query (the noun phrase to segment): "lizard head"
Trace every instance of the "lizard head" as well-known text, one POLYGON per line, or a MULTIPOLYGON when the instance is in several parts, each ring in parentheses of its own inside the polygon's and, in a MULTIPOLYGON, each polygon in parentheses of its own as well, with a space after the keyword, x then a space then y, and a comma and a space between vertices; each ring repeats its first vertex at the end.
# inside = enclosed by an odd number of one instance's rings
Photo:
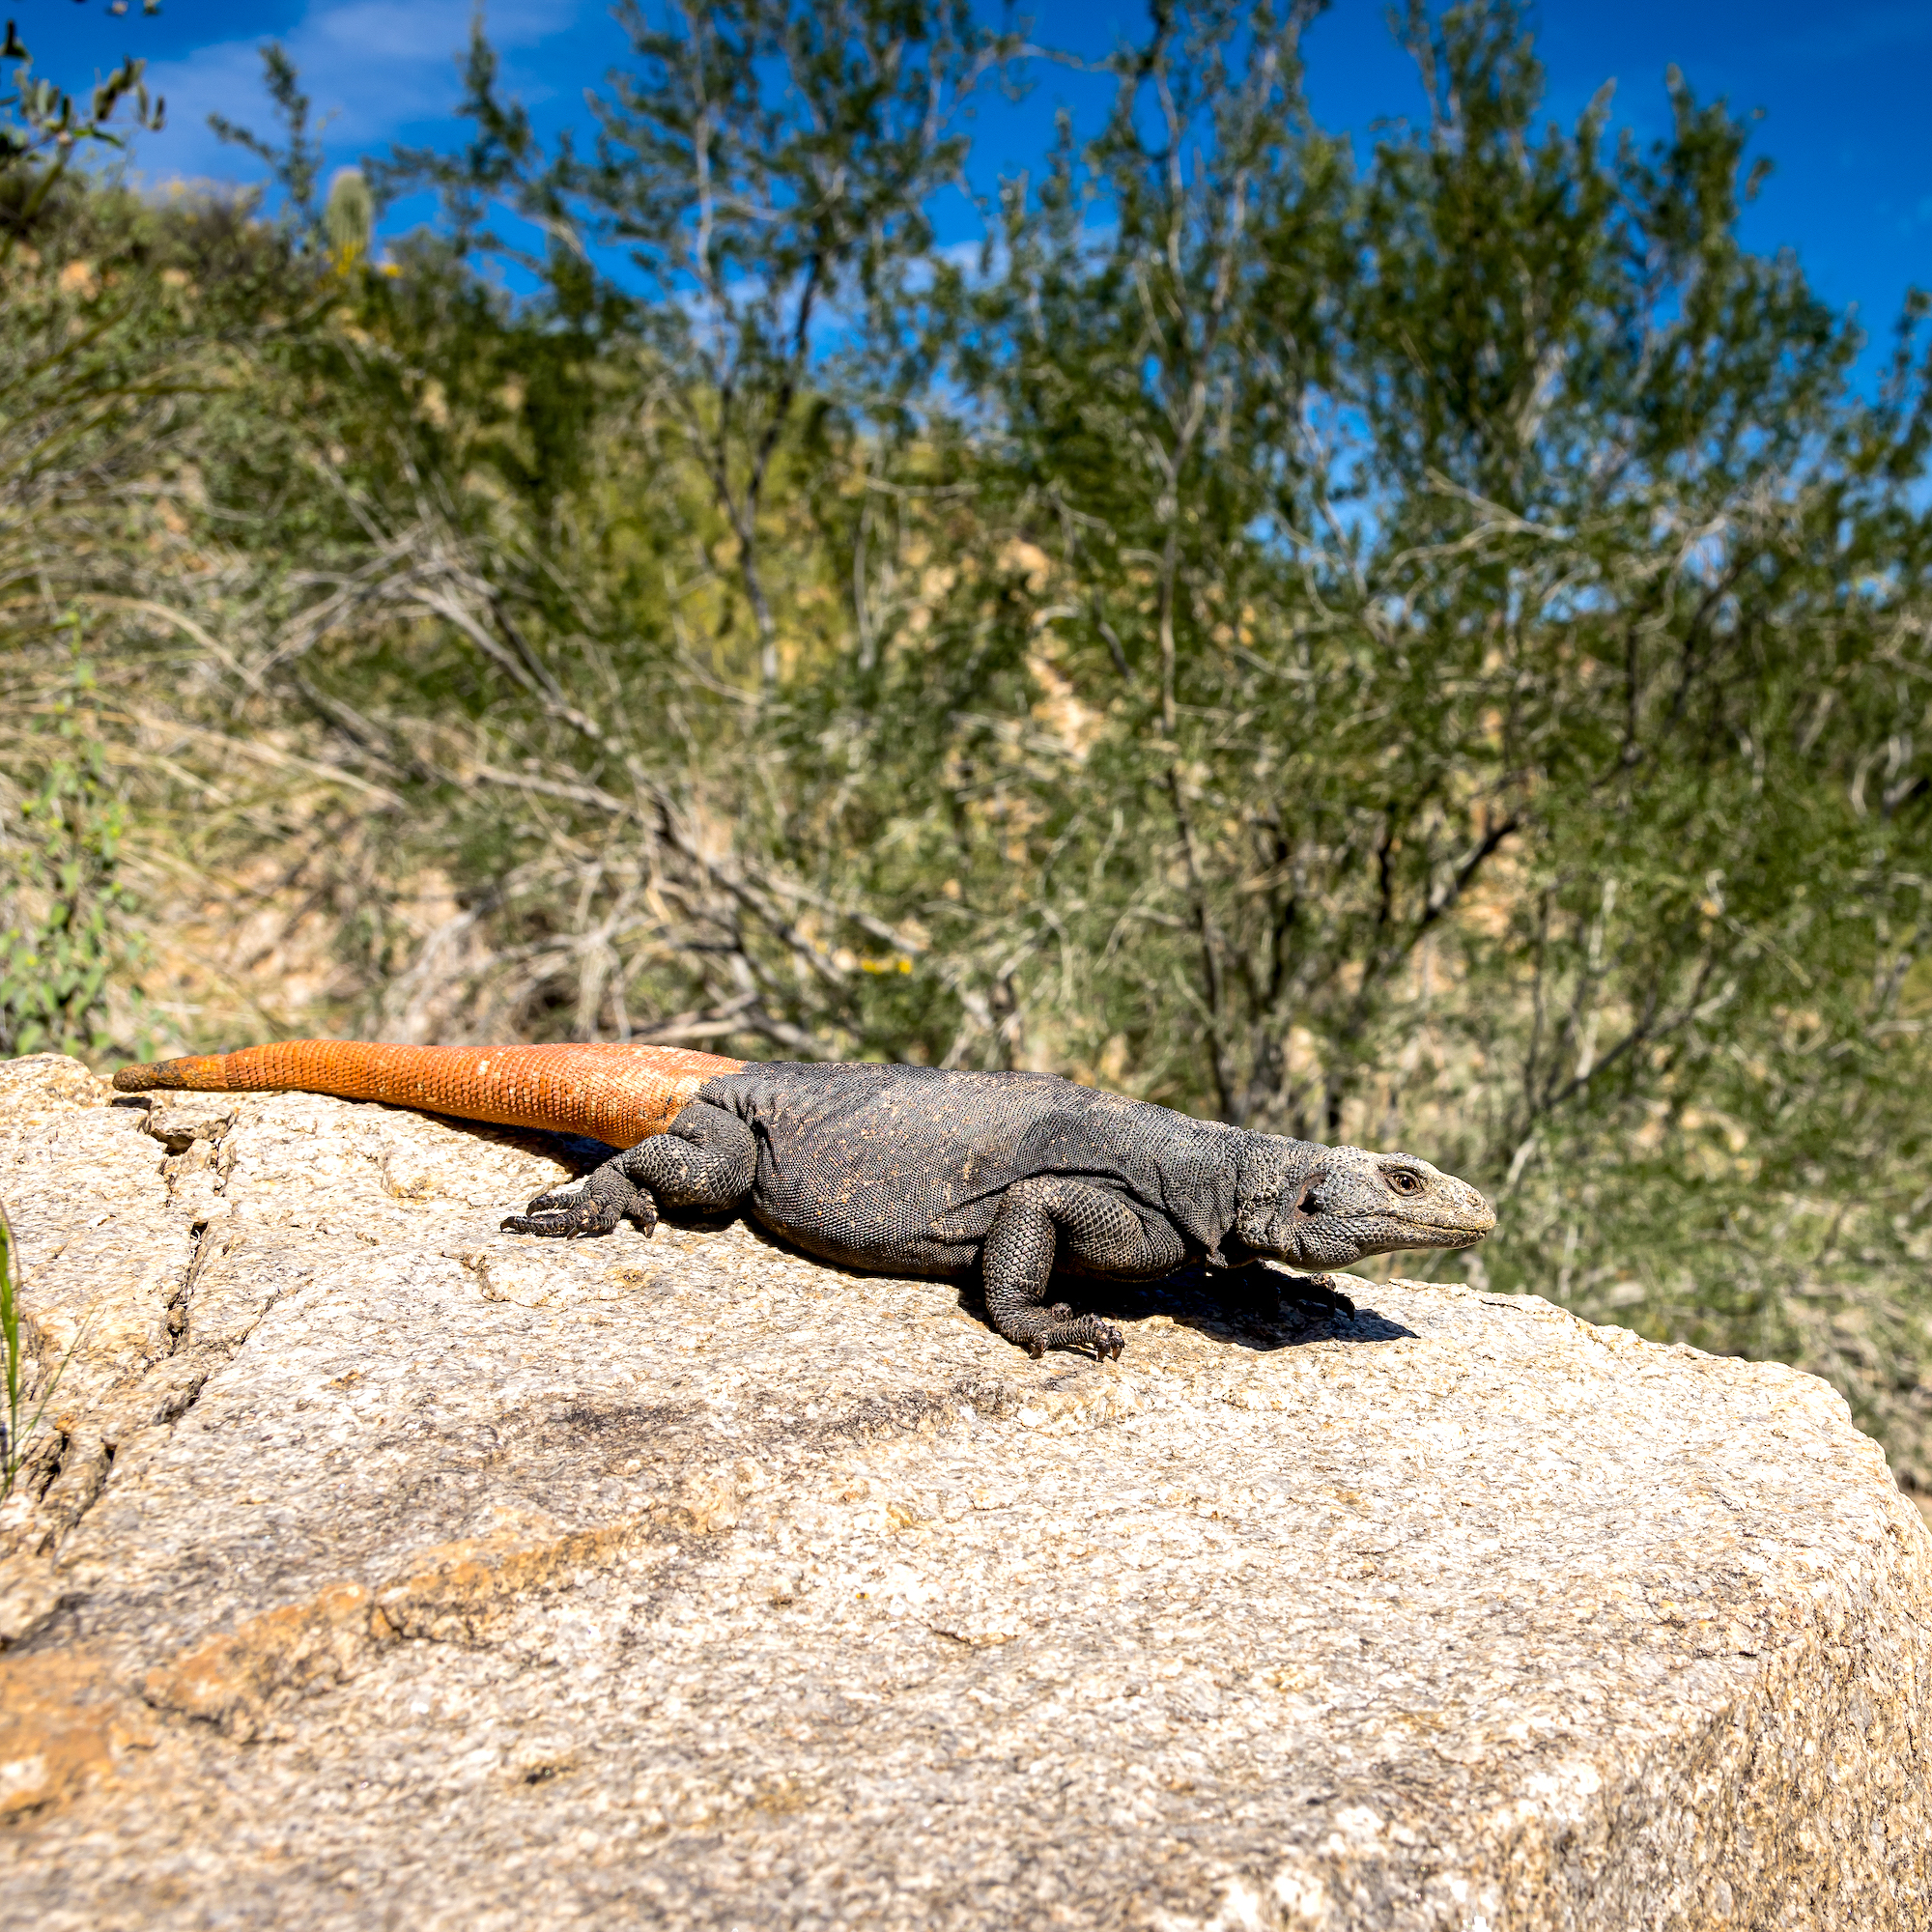
POLYGON ((1471 1247, 1495 1227, 1494 1211, 1476 1188, 1409 1154, 1296 1142, 1273 1135, 1249 1134, 1237 1188, 1236 1235, 1254 1252, 1317 1271, 1344 1265, 1368 1256, 1409 1249, 1471 1247))

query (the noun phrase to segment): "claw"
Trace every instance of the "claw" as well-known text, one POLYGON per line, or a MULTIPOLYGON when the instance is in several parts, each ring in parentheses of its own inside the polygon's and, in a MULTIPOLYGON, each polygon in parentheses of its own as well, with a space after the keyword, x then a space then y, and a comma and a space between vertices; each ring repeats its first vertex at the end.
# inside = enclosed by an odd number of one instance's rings
POLYGON ((1337 1288, 1332 1275, 1326 1273, 1312 1278, 1323 1293, 1331 1316, 1344 1316, 1352 1317, 1356 1312, 1354 1304, 1350 1298, 1337 1288))
POLYGON ((566 1236, 571 1231, 561 1213, 541 1216, 525 1214, 505 1217, 499 1224, 500 1231, 512 1233, 559 1237, 566 1236))
POLYGON ((526 1214, 508 1216, 500 1223, 502 1231, 556 1238, 608 1234, 621 1217, 597 1201, 586 1197, 568 1198, 563 1206, 545 1207, 547 1196, 541 1195, 532 1202, 526 1214))
POLYGON ((1332 1277, 1325 1275, 1299 1277, 1279 1290, 1284 1300, 1304 1309, 1319 1309, 1330 1319, 1352 1318, 1356 1312, 1355 1305, 1350 1297, 1336 1287, 1332 1277))

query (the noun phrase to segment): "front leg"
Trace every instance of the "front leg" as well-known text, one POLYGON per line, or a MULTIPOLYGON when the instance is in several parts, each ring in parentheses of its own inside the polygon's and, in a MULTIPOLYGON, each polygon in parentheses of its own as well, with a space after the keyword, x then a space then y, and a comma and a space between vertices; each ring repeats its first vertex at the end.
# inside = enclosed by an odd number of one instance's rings
POLYGON ((1009 1187, 980 1252, 988 1314, 997 1331, 1037 1358, 1047 1348, 1094 1347, 1102 1357, 1119 1358, 1124 1343, 1118 1327, 1091 1314, 1076 1316, 1066 1304, 1044 1304, 1056 1256, 1064 1243, 1065 1259, 1094 1273, 1146 1278, 1167 1273, 1185 1258, 1184 1242, 1173 1229, 1151 1230, 1118 1196, 1086 1183, 1054 1176, 1036 1176, 1009 1187))
POLYGON ((597 1168, 582 1182, 539 1193, 525 1215, 506 1217, 503 1231, 557 1237, 608 1234, 628 1214, 648 1236, 657 1223, 659 1203, 675 1207, 712 1208, 735 1207, 752 1189, 756 1170, 756 1143, 749 1126, 737 1116, 704 1102, 694 1102, 682 1111, 666 1133, 646 1139, 597 1168))

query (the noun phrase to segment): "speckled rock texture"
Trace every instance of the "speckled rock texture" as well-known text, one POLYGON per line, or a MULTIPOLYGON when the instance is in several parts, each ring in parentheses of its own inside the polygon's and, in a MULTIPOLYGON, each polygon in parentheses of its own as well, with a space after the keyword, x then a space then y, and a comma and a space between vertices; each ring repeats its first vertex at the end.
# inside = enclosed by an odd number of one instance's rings
POLYGON ((1091 1301, 1128 1330, 1124 1360, 1029 1359, 986 1330, 962 1287, 845 1275, 716 1220, 561 1246, 497 1234, 497 1219, 600 1150, 297 1094, 118 1101, 72 1061, 0 1065, 0 1185, 26 1252, 34 1345, 49 1360, 81 1334, 48 1435, 0 1529, 0 1923, 72 1932, 142 1927, 739 1927, 1526 1928, 1919 1927, 1932 1923, 1932 1536, 1827 1385, 1787 1369, 1658 1348, 1531 1300, 1407 1282, 1350 1284, 1360 1313, 1333 1325, 1271 1304, 1227 1307, 1188 1279, 1091 1301))

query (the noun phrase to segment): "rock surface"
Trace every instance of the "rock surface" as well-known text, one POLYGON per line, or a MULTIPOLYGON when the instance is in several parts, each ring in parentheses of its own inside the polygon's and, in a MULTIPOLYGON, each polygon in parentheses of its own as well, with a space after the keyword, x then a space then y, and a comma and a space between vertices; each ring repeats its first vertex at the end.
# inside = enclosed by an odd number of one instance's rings
POLYGON ((1131 1326, 1121 1364, 1017 1354, 946 1284, 848 1276, 717 1221, 557 1247, 497 1234, 497 1217, 587 1157, 584 1148, 294 1094, 117 1101, 71 1061, 0 1065, 0 1182, 31 1271, 27 1302, 43 1360, 81 1335, 23 1494, 0 1512, 0 1921, 36 1928, 691 1926, 1692 1928, 1932 1923, 1932 1537, 1827 1385, 1787 1369, 1658 1348, 1543 1304, 1423 1283, 1357 1284, 1354 1321, 1298 1326, 1292 1307, 1225 1308, 1185 1280, 1098 1302, 1131 1326))

